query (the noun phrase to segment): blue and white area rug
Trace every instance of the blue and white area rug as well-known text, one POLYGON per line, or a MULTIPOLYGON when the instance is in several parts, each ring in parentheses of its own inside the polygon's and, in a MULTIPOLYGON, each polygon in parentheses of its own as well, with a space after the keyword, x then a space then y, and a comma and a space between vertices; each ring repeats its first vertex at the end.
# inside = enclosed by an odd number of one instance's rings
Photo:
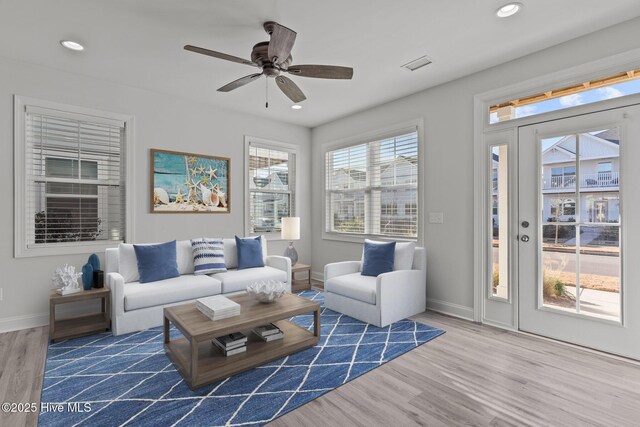
MULTIPOLYGON (((262 425, 441 335, 445 331, 405 319, 384 328, 379 328, 324 308, 323 294, 315 291, 304 291, 301 296, 321 303, 321 340, 316 346, 194 391, 190 390, 165 354, 162 327, 119 336, 106 333, 50 344, 47 356, 39 425, 44 426, 212 426, 257 426, 262 425)), ((313 315, 293 317, 294 323, 312 329, 313 315)), ((180 335, 179 331, 172 329, 172 337, 180 335)))

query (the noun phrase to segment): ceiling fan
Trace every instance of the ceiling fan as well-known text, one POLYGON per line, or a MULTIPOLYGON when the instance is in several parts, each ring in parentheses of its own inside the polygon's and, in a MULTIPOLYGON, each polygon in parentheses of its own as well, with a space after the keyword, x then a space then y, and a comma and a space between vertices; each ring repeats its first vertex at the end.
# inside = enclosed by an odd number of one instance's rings
POLYGON ((184 46, 185 50, 255 67, 260 68, 261 72, 248 75, 218 88, 219 92, 229 92, 256 80, 262 76, 275 78, 276 84, 287 97, 296 104, 304 101, 306 97, 299 87, 289 78, 281 74, 288 73, 295 76, 330 79, 351 79, 353 75, 353 69, 349 67, 322 65, 292 65, 291 51, 298 33, 273 21, 263 23, 264 30, 270 35, 270 41, 257 43, 253 48, 251 54, 251 61, 231 55, 191 45, 184 46))

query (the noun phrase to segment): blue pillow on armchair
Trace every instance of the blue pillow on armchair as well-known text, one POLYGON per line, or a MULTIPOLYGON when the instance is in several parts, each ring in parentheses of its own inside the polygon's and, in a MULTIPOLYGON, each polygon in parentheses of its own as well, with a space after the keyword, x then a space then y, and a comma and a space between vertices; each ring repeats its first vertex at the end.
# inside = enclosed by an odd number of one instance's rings
POLYGON ((255 238, 240 238, 235 236, 237 251, 238 264, 237 268, 238 270, 257 267, 264 267, 262 248, 262 236, 259 236, 255 238))
POLYGON ((361 275, 366 276, 372 276, 376 277, 383 273, 393 271, 394 264, 395 250, 396 242, 382 243, 372 243, 365 241, 364 246, 364 250, 363 263, 361 275))
POLYGON ((177 267, 176 240, 160 244, 138 245, 133 245, 136 254, 140 283, 147 283, 177 277, 180 275, 177 267))

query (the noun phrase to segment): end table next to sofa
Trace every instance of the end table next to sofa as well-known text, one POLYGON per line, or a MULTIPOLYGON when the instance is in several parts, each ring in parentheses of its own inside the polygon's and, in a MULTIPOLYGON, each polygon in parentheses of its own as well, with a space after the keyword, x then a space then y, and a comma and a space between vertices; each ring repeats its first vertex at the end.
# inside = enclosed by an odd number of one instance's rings
POLYGON ((292 287, 292 291, 295 292, 311 289, 311 266, 306 264, 296 263, 291 269, 291 273, 292 277, 291 279, 292 287), (303 281, 299 281, 295 280, 295 274, 299 272, 304 272, 308 272, 308 277, 306 283, 303 281))
POLYGON ((109 288, 105 288, 93 289, 68 295, 61 295, 57 294, 55 289, 51 289, 50 300, 50 339, 52 342, 63 339, 73 338, 98 332, 103 332, 110 329, 111 301, 109 288), (101 312, 88 314, 60 319, 56 319, 56 305, 89 300, 101 298, 101 312))

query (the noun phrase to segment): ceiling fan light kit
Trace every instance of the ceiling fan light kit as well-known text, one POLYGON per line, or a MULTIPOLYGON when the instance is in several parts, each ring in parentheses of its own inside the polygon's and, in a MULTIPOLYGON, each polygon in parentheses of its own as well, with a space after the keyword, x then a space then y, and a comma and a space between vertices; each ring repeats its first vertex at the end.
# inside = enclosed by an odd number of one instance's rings
POLYGON ((229 61, 260 68, 261 72, 248 75, 218 88, 219 92, 229 92, 256 80, 263 75, 268 78, 274 78, 277 86, 288 98, 296 104, 304 101, 306 97, 300 88, 289 78, 282 74, 286 73, 301 77, 331 79, 351 79, 353 75, 353 68, 325 65, 291 65, 293 61, 291 53, 297 34, 296 32, 273 21, 268 21, 263 24, 263 28, 270 36, 270 40, 255 44, 251 53, 251 61, 231 55, 191 45, 184 46, 185 50, 229 61))

